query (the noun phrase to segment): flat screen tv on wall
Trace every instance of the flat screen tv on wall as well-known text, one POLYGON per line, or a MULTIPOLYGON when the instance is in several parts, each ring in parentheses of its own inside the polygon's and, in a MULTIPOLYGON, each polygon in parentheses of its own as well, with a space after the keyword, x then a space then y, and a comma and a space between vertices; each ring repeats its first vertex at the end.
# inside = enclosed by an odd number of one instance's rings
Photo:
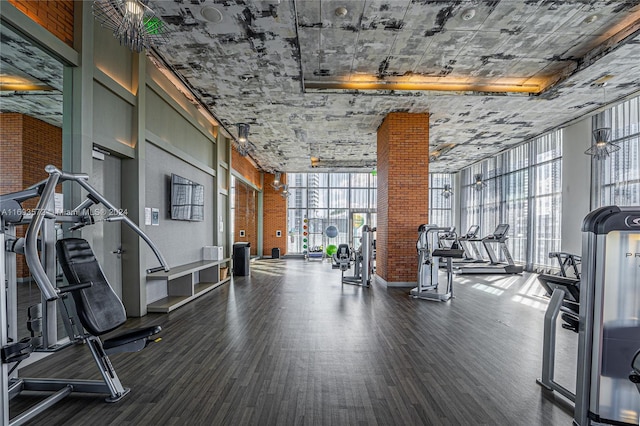
POLYGON ((175 174, 171 174, 171 219, 175 220, 196 221, 204 221, 204 186, 175 174))

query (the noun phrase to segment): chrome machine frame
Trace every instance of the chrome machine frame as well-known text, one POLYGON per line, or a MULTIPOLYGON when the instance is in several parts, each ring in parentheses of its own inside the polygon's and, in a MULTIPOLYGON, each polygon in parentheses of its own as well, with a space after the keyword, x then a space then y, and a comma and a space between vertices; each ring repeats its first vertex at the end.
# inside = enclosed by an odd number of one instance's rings
POLYGON ((575 403, 576 395, 568 389, 559 383, 555 381, 555 364, 556 342, 557 319, 563 307, 563 300, 575 301, 579 298, 578 291, 579 279, 568 278, 560 276, 540 275, 539 279, 551 292, 551 297, 544 317, 543 338, 543 356, 541 377, 535 381, 549 391, 555 391, 562 395, 570 401, 575 403))
POLYGON ((341 280, 342 284, 346 284, 359 285, 365 287, 369 287, 374 273, 374 242, 373 233, 376 232, 376 227, 372 228, 365 224, 362 228, 361 246, 356 252, 350 251, 347 257, 343 256, 339 257, 337 253, 332 256, 333 262, 333 268, 341 270, 342 275, 341 280), (354 271, 353 276, 345 276, 343 272, 350 269, 352 261, 354 265, 354 271))
MULTIPOLYGON (((0 245, 6 253, 0 257, 0 283, 8 283, 7 291, 0 291, 0 346, 4 355, 14 349, 17 341, 16 312, 17 305, 15 271, 15 252, 23 247, 28 267, 42 294, 43 306, 48 306, 60 298, 63 291, 56 287, 55 223, 75 223, 74 229, 93 223, 89 207, 95 204, 101 204, 111 213, 105 221, 122 221, 141 237, 153 251, 161 266, 146 271, 150 273, 161 270, 169 271, 168 265, 157 247, 141 229, 88 183, 89 175, 66 173, 49 164, 44 170, 50 175, 47 179, 21 192, 0 196, 0 245), (56 185, 64 181, 76 182, 88 193, 87 199, 72 211, 57 216, 53 208, 56 185), (17 239, 10 234, 7 239, 7 230, 11 231, 17 224, 29 224, 24 239, 17 239), (37 206, 30 215, 22 211, 21 202, 40 196, 37 206)), ((0 378, 0 413, 3 425, 14 426, 23 424, 62 399, 73 391, 110 394, 107 401, 115 402, 128 392, 121 384, 99 340, 91 336, 82 336, 89 346, 103 377, 103 381, 16 378, 14 371, 16 363, 12 361, 2 362, 0 378), (9 400, 23 390, 54 392, 52 395, 10 420, 9 415, 9 400)), ((58 342, 47 340, 47 328, 54 328, 43 319, 43 345, 45 349, 58 342)), ((55 322, 55 303, 53 303, 53 313, 44 314, 55 322)), ((27 343, 21 359, 26 358, 31 348, 27 343)))
POLYGON ((596 423, 638 425, 640 414, 640 398, 635 386, 628 379, 630 362, 640 345, 640 213, 640 207, 624 207, 610 206, 597 209, 585 217, 583 224, 582 269, 580 295, 578 357, 576 399, 573 424, 580 426, 586 426, 596 423))
MULTIPOLYGON (((434 254, 435 248, 438 247, 438 233, 450 231, 450 227, 439 227, 438 225, 426 224, 421 224, 418 229, 419 234, 416 246, 418 254, 418 263, 417 286, 410 291, 410 297, 436 301, 447 301, 453 297, 453 285, 451 275, 451 266, 449 257, 447 272, 448 277, 447 286, 445 293, 439 293, 438 290, 439 257, 444 256, 442 253, 434 254)), ((458 250, 461 258, 462 250, 458 250)), ((440 250, 441 253, 447 250, 440 250)))
POLYGON ((543 356, 541 377, 535 381, 549 391, 556 391, 575 404, 576 394, 555 381, 555 362, 557 319, 561 312, 564 322, 561 327, 578 333, 579 323, 578 315, 580 295, 580 271, 581 257, 567 252, 549 252, 549 258, 555 258, 558 262, 561 275, 549 274, 538 274, 538 280, 549 296, 550 300, 544 316, 543 341, 543 356), (566 275, 570 266, 573 276, 566 275))

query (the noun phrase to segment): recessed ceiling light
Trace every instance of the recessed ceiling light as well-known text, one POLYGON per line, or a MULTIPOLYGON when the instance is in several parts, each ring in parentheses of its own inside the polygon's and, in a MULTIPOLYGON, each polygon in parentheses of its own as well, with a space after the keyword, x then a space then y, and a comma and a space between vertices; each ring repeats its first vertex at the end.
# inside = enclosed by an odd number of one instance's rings
POLYGON ((55 89, 46 83, 24 72, 5 61, 0 61, 0 91, 51 91, 55 89))
POLYGON ((200 13, 204 19, 212 23, 218 23, 222 21, 223 17, 222 13, 216 8, 212 6, 208 5, 201 9, 200 13))
POLYGON ((598 15, 591 15, 586 18, 585 18, 583 22, 586 24, 589 24, 594 22, 598 19, 598 15))
POLYGON ((461 19, 465 21, 467 21, 471 20, 475 16, 476 10, 472 8, 473 9, 468 9, 464 10, 461 14, 461 19))
POLYGON ((346 7, 345 7, 342 6, 335 9, 335 15, 339 17, 343 17, 347 15, 348 11, 346 7))
POLYGON ((593 87, 602 87, 606 85, 608 80, 609 80, 615 77, 613 76, 615 75, 607 74, 594 81, 591 85, 593 87))

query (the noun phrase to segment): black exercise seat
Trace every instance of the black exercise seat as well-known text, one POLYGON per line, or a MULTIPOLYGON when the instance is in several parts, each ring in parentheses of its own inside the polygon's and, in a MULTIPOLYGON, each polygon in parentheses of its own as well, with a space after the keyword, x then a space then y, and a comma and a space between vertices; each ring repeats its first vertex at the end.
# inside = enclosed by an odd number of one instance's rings
POLYGON ((160 326, 151 327, 140 329, 135 329, 118 335, 112 338, 107 339, 103 341, 103 346, 106 353, 111 354, 125 352, 136 352, 145 348, 151 341, 149 337, 158 334, 162 330, 160 326))
POLYGON ((339 244, 336 252, 332 256, 332 269, 340 269, 344 272, 345 270, 350 268, 351 264, 351 254, 350 249, 348 244, 339 244))
MULTIPOLYGON (((79 238, 68 238, 59 240, 56 244, 58 259, 70 286, 91 282, 91 286, 70 292, 74 299, 79 320, 83 327, 93 336, 100 336, 116 329, 126 322, 126 312, 122 303, 109 284, 90 246, 86 240, 79 238)), ((150 337, 158 334, 161 330, 161 326, 151 326, 144 328, 131 330, 108 339, 103 342, 104 353, 108 354, 139 351, 143 349, 151 342, 150 337)))

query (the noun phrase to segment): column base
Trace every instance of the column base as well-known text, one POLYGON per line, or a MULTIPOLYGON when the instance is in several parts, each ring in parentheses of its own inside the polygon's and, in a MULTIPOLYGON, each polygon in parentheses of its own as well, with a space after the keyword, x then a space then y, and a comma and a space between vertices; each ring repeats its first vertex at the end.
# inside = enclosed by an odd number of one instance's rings
POLYGON ((412 288, 417 286, 417 282, 403 282, 399 281, 397 282, 388 282, 378 275, 375 275, 375 278, 376 282, 383 284, 385 287, 390 288, 412 288))

